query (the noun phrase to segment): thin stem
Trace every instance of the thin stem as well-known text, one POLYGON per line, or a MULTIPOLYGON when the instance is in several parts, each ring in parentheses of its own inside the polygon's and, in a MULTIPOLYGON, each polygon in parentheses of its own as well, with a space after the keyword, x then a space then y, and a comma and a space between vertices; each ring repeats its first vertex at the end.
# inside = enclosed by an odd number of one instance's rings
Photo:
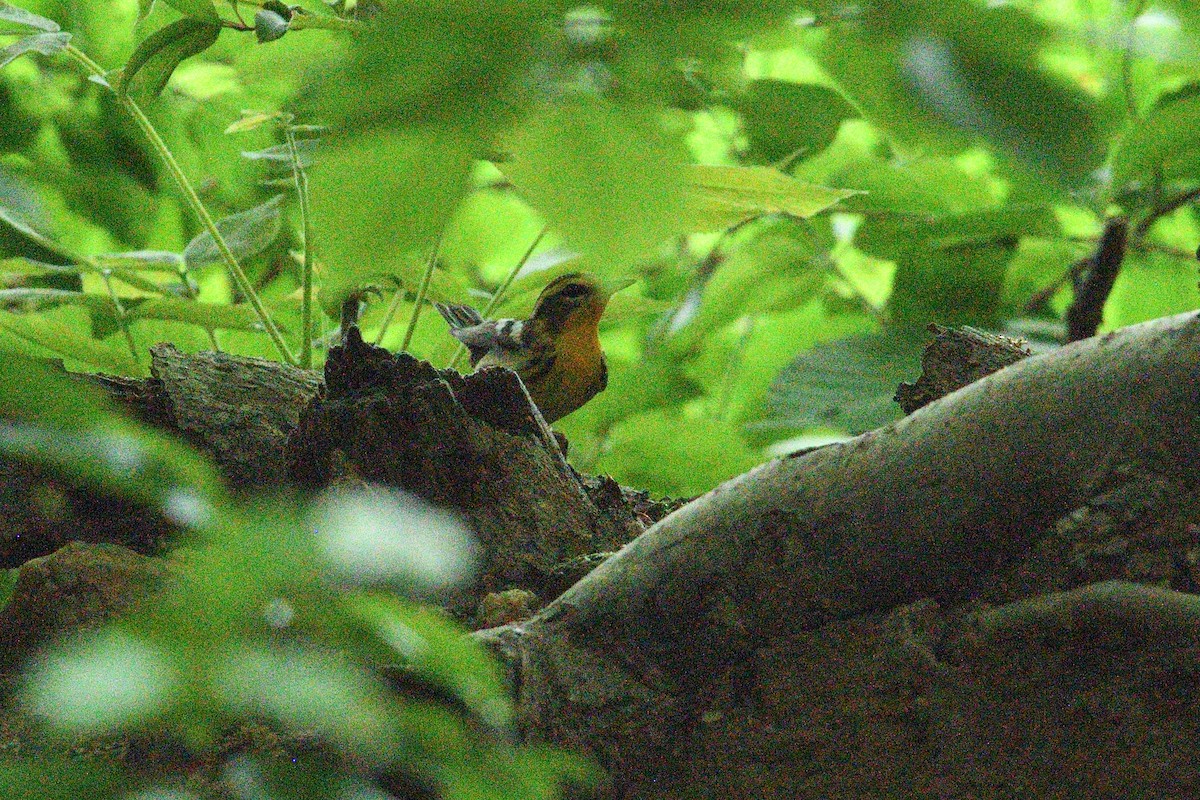
POLYGON ((432 249, 416 295, 414 308, 400 348, 400 352, 407 352, 412 337, 424 303, 433 272, 436 267, 438 255, 441 247, 443 236, 440 234, 432 249))
POLYGON ((289 21, 289 30, 293 31, 307 29, 314 29, 337 30, 353 32, 359 32, 365 30, 366 26, 363 22, 329 15, 308 13, 310 14, 294 14, 289 21))
POLYGON ((1200 201, 1200 186, 1160 202, 1135 228, 1134 238, 1139 240, 1147 235, 1153 227, 1160 219, 1173 213, 1186 205, 1200 201))
POLYGON ((100 274, 115 308, 118 324, 124 334, 134 362, 140 365, 141 361, 138 349, 129 326, 126 311, 117 294, 113 285, 110 270, 101 270, 100 274))
MULTIPOLYGON (((1146 241, 1144 240, 1130 242, 1129 249, 1138 252, 1156 253, 1173 258, 1189 261, 1195 260, 1195 252, 1146 241)), ((1100 236, 1071 236, 1066 238, 1067 241, 1093 245, 1100 241, 1100 236)))
POLYGON ((1147 0, 1137 0, 1129 17, 1125 44, 1120 62, 1120 76, 1127 115, 1131 120, 1138 118, 1137 100, 1134 92, 1132 72, 1133 49, 1136 42, 1136 22, 1144 10, 1147 0))
POLYGON ((169 293, 164 287, 140 276, 130 270, 119 268, 108 268, 102 267, 97 264, 92 264, 85 261, 85 265, 98 271, 108 271, 113 278, 131 287, 150 294, 165 295, 169 293))
POLYGON ((373 342, 377 346, 380 344, 387 330, 394 319, 404 295, 404 287, 401 283, 397 288, 387 309, 381 326, 373 342))
MULTIPOLYGON (((523 255, 493 294, 481 315, 486 319, 495 311, 518 274, 528 261, 549 230, 548 226, 543 226, 523 255)), ((450 369, 454 369, 466 351, 466 346, 460 343, 456 349, 448 365, 450 369)))
MULTIPOLYGON (((212 238, 237 287, 247 298, 281 357, 287 364, 296 365, 296 359, 287 346, 265 307, 217 227, 215 222, 166 144, 138 104, 127 95, 114 90, 115 95, 135 121, 163 160, 199 221, 212 238)), ((84 53, 70 44, 63 50, 95 75, 104 78, 107 72, 84 53)))
POLYGON ((313 261, 310 208, 307 176, 301 163, 294 131, 290 125, 286 125, 284 129, 289 149, 297 195, 299 199, 303 245, 302 290, 302 338, 300 356, 300 367, 307 369, 312 367, 313 313, 313 261))

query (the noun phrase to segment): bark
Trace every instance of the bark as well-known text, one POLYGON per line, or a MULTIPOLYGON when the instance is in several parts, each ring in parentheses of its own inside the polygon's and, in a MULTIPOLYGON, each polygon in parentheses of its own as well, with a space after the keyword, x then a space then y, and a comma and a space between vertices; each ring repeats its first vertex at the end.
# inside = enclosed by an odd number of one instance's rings
POLYGON ((779 459, 718 487, 660 522, 527 622, 481 634, 505 655, 520 691, 520 706, 529 734, 583 745, 621 774, 640 776, 620 790, 632 795, 668 778, 695 736, 701 713, 714 695, 738 685, 757 648, 846 620, 930 597, 946 604, 983 593, 998 573, 1051 533, 1056 520, 1134 475, 1155 475, 1171 487, 1162 500, 1180 516, 1196 513, 1200 455, 1200 322, 1194 313, 1140 325, 1019 362, 940 400, 887 428, 794 458, 779 459), (631 721, 654 720, 652 728, 631 721))

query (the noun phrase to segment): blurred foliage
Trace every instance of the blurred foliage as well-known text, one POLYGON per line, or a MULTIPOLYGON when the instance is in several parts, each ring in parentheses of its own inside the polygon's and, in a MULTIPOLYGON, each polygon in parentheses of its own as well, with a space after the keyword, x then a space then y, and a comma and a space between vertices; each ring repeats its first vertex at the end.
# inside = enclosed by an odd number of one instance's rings
MULTIPOLYGON (((383 796, 368 788, 378 776, 414 781, 448 798, 538 798, 558 796, 560 784, 590 780, 585 763, 544 748, 516 745, 512 710, 498 666, 443 613, 402 598, 438 599, 472 577, 477 558, 471 535, 455 518, 397 490, 332 490, 310 505, 290 496, 237 501, 226 494, 210 464, 183 445, 125 420, 97 391, 35 361, 5 354, 0 361, 0 456, 38 462, 77 480, 158 509, 186 532, 167 563, 171 578, 150 604, 114 623, 61 642, 30 666, 17 685, 17 706, 45 726, 45 736, 150 735, 179 745, 195 757, 212 750, 231 728, 264 719, 284 734, 304 737, 309 764, 295 758, 287 771, 252 749, 226 766, 225 784, 235 796, 333 798, 383 796), (389 664, 407 676, 397 689, 379 669, 389 664)), ((0 758, 0 796, 17 798, 114 798, 195 795, 171 784, 186 778, 98 769, 30 740, 18 755, 0 758)), ((6 603, 14 570, 0 577, 0 598, 6 603)))
MULTIPOLYGON (((375 796, 350 784, 318 788, 331 763, 406 770, 454 797, 545 797, 579 766, 554 753, 496 744, 511 721, 493 666, 438 615, 371 590, 377 578, 408 598, 432 596, 470 563, 471 548, 454 524, 398 495, 331 497, 312 510, 284 497, 245 507, 222 495, 206 462, 180 446, 119 420, 91 393, 23 360, 27 356, 60 358, 69 369, 144 374, 152 342, 288 359, 314 345, 319 367, 343 298, 369 285, 382 291, 360 318, 366 336, 445 365, 456 348, 437 314, 418 314, 417 300, 466 302, 521 316, 550 277, 572 269, 641 280, 613 300, 601 330, 610 365, 610 389, 561 423, 576 465, 661 494, 693 495, 792 445, 869 430, 899 415, 889 398, 898 380, 914 378, 927 323, 963 323, 1060 342, 1073 271, 1092 253, 1108 216, 1130 218, 1130 250, 1104 316, 1107 329, 1195 307, 1200 173, 1200 14, 1192 0, 901 0, 675 3, 437 2, 215 3, 211 0, 22 0, 24 8, 0 4, 0 449, 165 509, 195 536, 171 596, 133 620, 62 649, 28 678, 24 698, 67 731, 159 728, 201 748, 231 719, 262 714, 285 729, 317 729, 326 749, 288 776, 250 762, 230 769, 250 797, 299 781, 316 796, 375 796), (374 658, 401 661, 453 702, 398 701, 367 668, 374 658), (421 553, 353 523, 364 509, 403 528, 441 532, 457 547, 421 553), (367 540, 395 548, 396 575, 359 575, 354 550, 367 540), (304 288, 320 293, 312 325, 304 288), (315 525, 334 539, 300 535, 315 525)), ((47 760, 0 762, 5 797, 129 796, 121 778, 47 760)))

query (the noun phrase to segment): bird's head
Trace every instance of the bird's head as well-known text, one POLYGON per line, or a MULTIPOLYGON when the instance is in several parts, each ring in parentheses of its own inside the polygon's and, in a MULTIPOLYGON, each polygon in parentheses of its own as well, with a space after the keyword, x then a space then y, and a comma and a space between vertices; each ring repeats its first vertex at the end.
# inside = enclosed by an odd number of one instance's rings
POLYGON ((531 319, 543 321, 551 331, 559 331, 581 325, 597 325, 612 294, 632 284, 633 280, 603 282, 590 275, 579 273, 573 273, 556 278, 543 289, 535 305, 531 319))

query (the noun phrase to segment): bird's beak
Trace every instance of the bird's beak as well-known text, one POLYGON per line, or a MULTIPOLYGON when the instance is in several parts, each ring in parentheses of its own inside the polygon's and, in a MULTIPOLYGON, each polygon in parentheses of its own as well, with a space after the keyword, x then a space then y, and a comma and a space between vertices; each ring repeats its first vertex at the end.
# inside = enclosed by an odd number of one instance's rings
POLYGON ((632 285, 636 282, 637 278, 625 277, 602 282, 601 287, 607 299, 619 291, 632 285))

